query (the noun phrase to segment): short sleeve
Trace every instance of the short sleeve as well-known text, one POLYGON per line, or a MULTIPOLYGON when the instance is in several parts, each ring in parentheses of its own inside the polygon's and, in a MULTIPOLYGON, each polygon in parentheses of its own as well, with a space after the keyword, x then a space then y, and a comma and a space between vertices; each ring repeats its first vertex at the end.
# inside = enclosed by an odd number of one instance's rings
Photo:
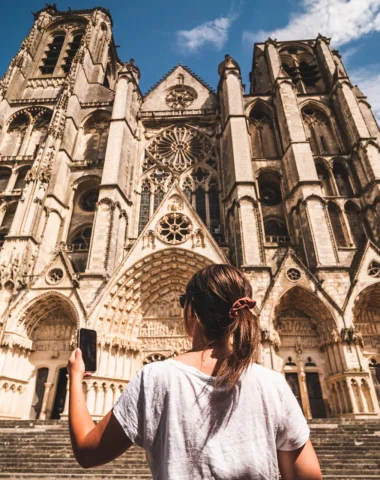
POLYGON ((310 435, 310 431, 301 408, 295 396, 284 378, 283 381, 283 391, 281 400, 282 404, 282 413, 276 439, 276 446, 277 450, 288 451, 296 450, 304 445, 307 441, 310 435))
POLYGON ((146 403, 143 382, 143 371, 141 370, 130 382, 124 390, 122 394, 114 405, 113 412, 128 438, 134 443, 141 447, 144 447, 144 423, 146 403))

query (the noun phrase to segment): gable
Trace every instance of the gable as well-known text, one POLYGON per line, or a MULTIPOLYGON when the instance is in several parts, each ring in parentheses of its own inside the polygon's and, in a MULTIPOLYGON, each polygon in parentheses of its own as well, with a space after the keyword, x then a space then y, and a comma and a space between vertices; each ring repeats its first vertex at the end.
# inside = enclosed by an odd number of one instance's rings
POLYGON ((146 95, 141 110, 144 111, 186 110, 203 109, 214 109, 217 105, 217 99, 215 93, 198 78, 186 67, 178 65, 167 75, 146 95))

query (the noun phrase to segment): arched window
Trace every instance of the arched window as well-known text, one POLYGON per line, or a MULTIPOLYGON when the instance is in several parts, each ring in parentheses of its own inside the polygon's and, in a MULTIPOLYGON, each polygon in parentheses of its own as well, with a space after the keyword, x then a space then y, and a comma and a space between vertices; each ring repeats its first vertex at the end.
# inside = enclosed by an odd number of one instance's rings
POLYGON ((8 206, 2 221, 1 223, 0 232, 0 249, 3 245, 6 237, 8 235, 12 225, 16 211, 17 206, 17 202, 14 202, 9 205, 8 206))
POLYGON ((11 169, 3 167, 0 167, 0 192, 2 192, 6 190, 12 171, 11 173, 11 169))
POLYGON ((273 171, 263 171, 258 178, 258 187, 262 213, 264 219, 264 226, 266 241, 268 243, 284 243, 289 241, 289 234, 286 226, 285 213, 282 200, 281 181, 280 173, 273 171), (276 218, 269 218, 275 214, 276 218))
POLYGON ((195 194, 196 206, 196 210, 198 214, 205 224, 207 224, 206 211, 206 194, 204 188, 201 186, 199 186, 196 191, 195 194))
POLYGON ((149 182, 144 182, 142 186, 140 205, 139 228, 138 230, 140 234, 149 220, 150 214, 150 199, 151 195, 150 190, 150 186, 149 182))
POLYGON ((334 162, 333 169, 333 173, 337 188, 340 196, 350 197, 354 195, 353 192, 348 174, 346 168, 339 162, 334 162))
POLYGON ((334 191, 333 186, 331 180, 330 174, 326 167, 322 164, 317 162, 316 167, 318 177, 321 182, 321 186, 322 192, 324 196, 334 196, 334 191))
POLYGON ((96 177, 91 177, 81 182, 76 190, 73 203, 73 213, 71 219, 67 241, 67 247, 68 255, 73 265, 74 270, 79 273, 85 271, 88 257, 95 213, 98 200, 100 178, 96 177))
POLYGON ((22 189, 25 187, 26 183, 26 176, 30 168, 29 166, 25 166, 18 169, 17 174, 17 179, 14 188, 15 190, 22 189))
POLYGON ((65 33, 56 33, 52 41, 48 45, 41 63, 40 70, 43 75, 53 75, 55 69, 57 65, 58 61, 65 39, 65 33))
POLYGON ((287 228, 285 224, 281 221, 277 219, 264 219, 264 227, 266 239, 266 243, 285 243, 289 242, 289 237, 287 228))
POLYGON ((351 232, 351 236, 353 241, 356 246, 360 246, 364 242, 366 241, 366 235, 363 226, 362 216, 359 207, 356 203, 352 202, 347 202, 345 205, 345 212, 351 232))
POLYGON ((154 195, 154 212, 158 208, 162 201, 164 197, 164 193, 162 189, 162 187, 157 187, 155 192, 154 195))
POLYGON ((90 243, 92 231, 92 225, 85 225, 76 231, 69 240, 68 244, 71 248, 71 250, 76 251, 88 251, 90 243))
POLYGON ((63 70, 66 74, 67 73, 69 72, 74 58, 80 46, 81 41, 83 37, 83 33, 78 33, 73 36, 72 41, 68 43, 68 46, 66 50, 64 59, 63 60, 63 70))
POLYGON ((30 123, 30 118, 27 114, 23 113, 16 116, 12 121, 9 126, 1 147, 1 155, 8 156, 16 156, 18 155, 23 144, 24 140, 28 127, 30 123))
POLYGON ((219 235, 222 233, 222 229, 220 211, 219 195, 217 182, 214 180, 212 180, 209 185, 209 189, 208 193, 209 197, 210 221, 210 230, 213 235, 219 235))
POLYGON ((33 125, 33 129, 27 146, 26 155, 36 155, 39 147, 44 143, 47 136, 48 130, 49 125, 51 120, 51 111, 46 111, 40 115, 35 121, 33 125))
POLYGON ((278 157, 278 151, 274 127, 272 119, 257 106, 252 109, 249 121, 252 146, 252 150, 253 158, 274 158, 278 157))
POLYGON ((107 26, 104 24, 102 24, 97 37, 96 48, 94 58, 97 63, 101 63, 103 58, 104 49, 107 41, 107 26))
POLYGON ((342 216, 341 211, 338 205, 333 202, 328 202, 328 210, 332 227, 334 234, 335 240, 338 247, 347 247, 346 235, 345 235, 342 216))
POLYGON ((98 164, 103 164, 105 157, 109 131, 110 121, 110 113, 103 111, 97 111, 87 120, 83 128, 83 134, 82 145, 78 153, 80 158, 91 161, 98 164))
POLYGON ((310 50, 306 49, 299 45, 293 45, 291 46, 286 46, 281 49, 280 56, 283 70, 288 74, 297 88, 299 93, 314 93, 323 91, 324 87, 315 55, 310 50))
POLYGON ((324 113, 309 106, 307 106, 302 110, 304 123, 307 136, 309 141, 314 155, 330 155, 338 153, 339 149, 337 141, 333 132, 333 128, 330 120, 324 113))

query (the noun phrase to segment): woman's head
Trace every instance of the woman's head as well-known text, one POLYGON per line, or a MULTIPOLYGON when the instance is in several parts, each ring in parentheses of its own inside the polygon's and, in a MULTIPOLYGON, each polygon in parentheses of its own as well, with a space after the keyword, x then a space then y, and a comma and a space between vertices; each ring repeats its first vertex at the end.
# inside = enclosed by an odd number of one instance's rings
POLYGON ((227 383, 231 388, 243 371, 253 362, 257 361, 259 346, 259 328, 257 320, 250 310, 255 304, 248 300, 252 294, 252 288, 247 278, 237 269, 229 265, 219 265, 215 264, 204 268, 193 275, 186 288, 185 317, 185 325, 189 334, 191 325, 195 321, 197 321, 206 340, 210 343, 220 340, 232 339, 232 353, 221 365, 217 374, 221 383, 227 383), (240 304, 235 302, 244 299, 240 304))

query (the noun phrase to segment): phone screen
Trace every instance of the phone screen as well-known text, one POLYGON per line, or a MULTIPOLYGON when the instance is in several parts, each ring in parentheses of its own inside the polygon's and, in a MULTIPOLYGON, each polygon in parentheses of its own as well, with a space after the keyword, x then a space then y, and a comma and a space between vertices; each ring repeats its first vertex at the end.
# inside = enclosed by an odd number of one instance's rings
POLYGON ((81 350, 85 366, 85 372, 95 372, 97 368, 97 334, 95 330, 80 328, 78 332, 78 346, 81 350))

